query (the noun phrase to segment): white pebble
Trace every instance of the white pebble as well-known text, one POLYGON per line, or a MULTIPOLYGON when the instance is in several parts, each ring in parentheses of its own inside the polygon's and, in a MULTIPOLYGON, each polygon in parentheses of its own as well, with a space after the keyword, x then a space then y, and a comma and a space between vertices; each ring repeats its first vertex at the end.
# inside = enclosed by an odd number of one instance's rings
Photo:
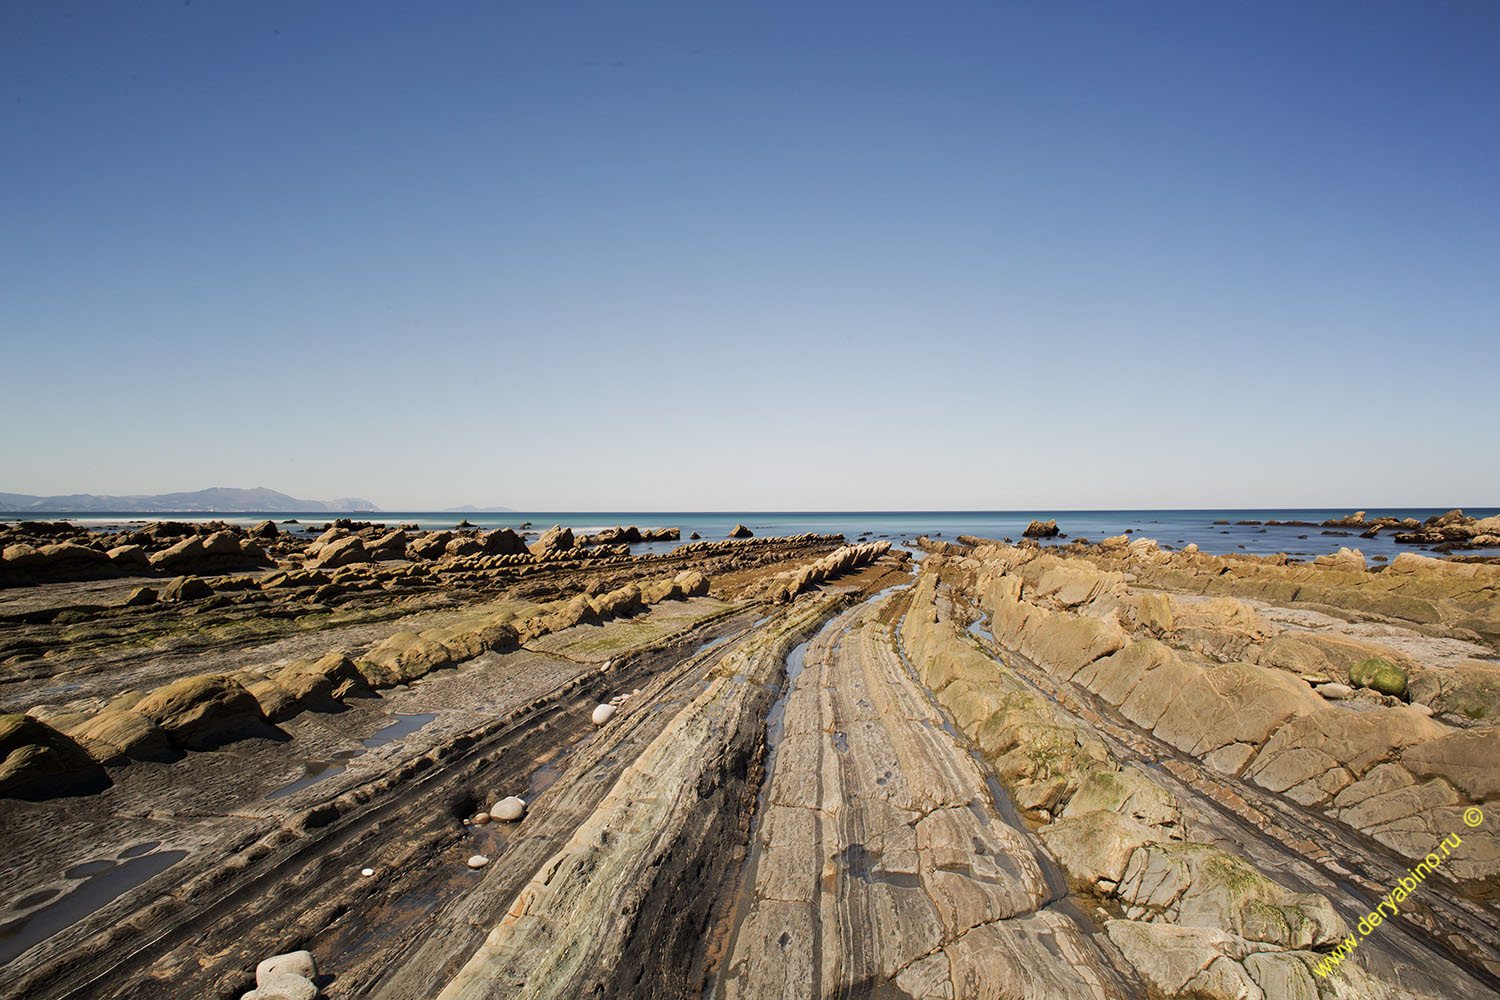
POLYGON ((616 713, 617 709, 614 705, 606 704, 599 704, 592 713, 592 720, 595 725, 603 725, 610 721, 616 713))
POLYGON ((374 869, 366 867, 362 870, 360 874, 364 877, 370 877, 375 874, 374 869))
POLYGON ((502 821, 515 821, 521 819, 525 812, 526 804, 524 800, 515 796, 509 796, 495 803, 490 810, 491 817, 502 821))
POLYGON ((489 863, 490 859, 485 856, 476 854, 470 857, 467 862, 468 866, 472 869, 482 868, 489 863))

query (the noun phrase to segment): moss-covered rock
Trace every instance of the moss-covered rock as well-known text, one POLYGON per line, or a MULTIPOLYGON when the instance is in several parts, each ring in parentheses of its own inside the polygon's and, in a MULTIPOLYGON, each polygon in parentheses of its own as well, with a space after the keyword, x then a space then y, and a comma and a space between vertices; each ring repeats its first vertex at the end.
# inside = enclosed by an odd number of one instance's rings
POLYGON ((1406 670, 1388 660, 1378 657, 1370 657, 1360 662, 1350 669, 1350 680, 1355 687, 1367 687, 1382 693, 1398 697, 1405 696, 1408 686, 1408 676, 1406 670))

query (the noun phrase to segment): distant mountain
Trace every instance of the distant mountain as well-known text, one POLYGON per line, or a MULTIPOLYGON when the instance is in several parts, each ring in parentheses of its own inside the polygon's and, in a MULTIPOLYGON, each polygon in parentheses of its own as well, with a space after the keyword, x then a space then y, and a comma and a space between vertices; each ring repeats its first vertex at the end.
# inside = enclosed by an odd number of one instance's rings
POLYGON ((469 504, 455 507, 446 508, 441 512, 448 513, 516 513, 513 508, 498 505, 488 506, 478 506, 469 504))
POLYGON ((153 495, 107 496, 85 494, 46 496, 0 493, 0 512, 38 512, 61 513, 106 512, 276 512, 372 512, 380 510, 372 502, 358 498, 341 498, 331 501, 299 499, 264 487, 248 489, 217 487, 197 491, 153 495))

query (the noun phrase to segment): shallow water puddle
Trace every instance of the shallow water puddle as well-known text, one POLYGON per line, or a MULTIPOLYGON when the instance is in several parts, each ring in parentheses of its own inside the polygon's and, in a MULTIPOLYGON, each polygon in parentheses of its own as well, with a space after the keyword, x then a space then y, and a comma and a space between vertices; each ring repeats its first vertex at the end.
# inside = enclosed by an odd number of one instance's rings
POLYGON ((266 799, 274 799, 290 795, 321 780, 343 772, 346 768, 346 762, 358 755, 359 751, 348 750, 337 752, 332 759, 305 762, 303 776, 267 794, 266 799))
MULTIPOLYGON (((177 850, 149 853, 157 844, 135 846, 121 853, 122 862, 104 859, 84 863, 69 869, 64 876, 83 883, 62 897, 36 911, 0 925, 0 964, 6 963, 38 944, 102 908, 126 892, 144 883, 187 856, 187 850, 177 850)), ((16 907, 32 905, 59 890, 45 890, 18 901, 16 907)))
POLYGON ((394 716, 394 721, 360 742, 369 750, 395 741, 417 732, 437 717, 437 713, 418 713, 416 714, 398 714, 394 716))
POLYGON ((422 729, 437 717, 437 713, 394 714, 394 721, 378 730, 369 737, 361 740, 364 750, 347 750, 335 752, 330 758, 304 761, 304 774, 295 780, 272 791, 264 797, 268 800, 288 796, 327 778, 337 775, 346 770, 348 762, 367 751, 402 739, 422 729))

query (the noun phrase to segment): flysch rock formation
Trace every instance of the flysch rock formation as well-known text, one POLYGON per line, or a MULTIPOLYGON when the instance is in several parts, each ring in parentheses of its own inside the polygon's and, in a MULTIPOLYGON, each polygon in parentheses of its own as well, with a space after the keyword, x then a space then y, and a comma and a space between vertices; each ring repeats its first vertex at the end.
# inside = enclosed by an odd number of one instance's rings
POLYGON ((1014 546, 975 538, 923 543, 920 564, 882 540, 847 545, 837 535, 697 541, 645 556, 628 546, 674 529, 437 531, 346 521, 304 530, 153 525, 91 541, 66 525, 27 530, 42 545, 141 549, 112 563, 75 554, 43 565, 21 549, 0 602, 0 830, 8 849, 0 923, 0 994, 30 997, 322 996, 400 1000, 506 997, 1317 998, 1485 997, 1500 989, 1500 743, 1500 569, 1486 563, 1405 555, 1373 568, 1352 548, 1311 561, 1166 551, 1147 539, 1014 546), (1376 928, 1368 921, 1404 878, 1413 884, 1376 928))

